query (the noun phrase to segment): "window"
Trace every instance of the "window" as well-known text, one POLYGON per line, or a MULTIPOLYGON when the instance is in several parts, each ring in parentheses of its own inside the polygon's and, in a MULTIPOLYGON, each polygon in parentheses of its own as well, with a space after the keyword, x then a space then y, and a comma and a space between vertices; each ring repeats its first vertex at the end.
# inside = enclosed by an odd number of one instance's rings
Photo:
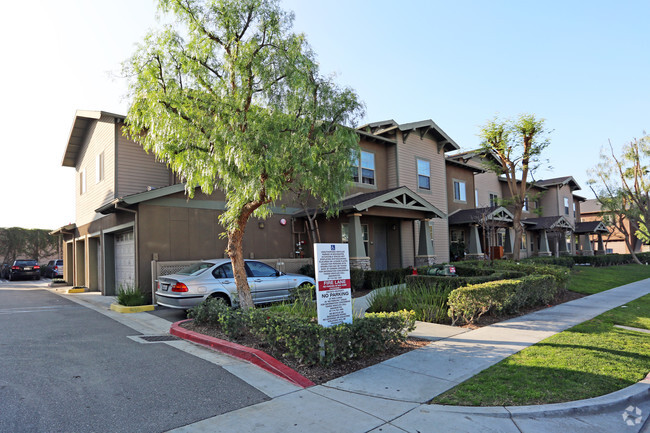
POLYGON ((565 215, 569 215, 569 199, 566 197, 564 197, 564 209, 565 215))
MULTIPOLYGON (((361 224, 362 236, 363 241, 366 254, 368 255, 369 248, 368 250, 369 243, 369 233, 368 224, 361 224)), ((349 224, 344 222, 341 226, 341 242, 345 243, 349 243, 349 224)))
POLYGON ((104 178, 104 154, 103 152, 96 156, 96 165, 95 169, 96 179, 96 184, 101 182, 104 178))
POLYGON ((520 246, 520 249, 525 250, 526 250, 527 242, 527 233, 524 231, 522 234, 520 246))
POLYGON ((576 218, 576 205, 574 201, 573 206, 573 217, 576 218))
POLYGON ((425 160, 417 159, 418 181, 418 188, 428 190, 430 190, 430 162, 425 160))
POLYGON ((465 241, 465 231, 463 230, 452 230, 451 233, 451 242, 454 243, 464 243, 465 241))
POLYGON ((529 198, 525 196, 522 208, 523 211, 528 212, 529 210, 529 198))
POLYGON ((489 195, 489 199, 490 207, 493 207, 498 205, 498 195, 496 194, 490 193, 489 195))
POLYGON ((478 189, 475 189, 475 207, 478 207, 479 205, 479 198, 478 189))
POLYGON ((246 264, 248 267, 252 276, 255 277, 274 277, 278 275, 277 270, 272 267, 260 262, 247 262, 246 264))
POLYGON ((80 175, 79 179, 80 181, 80 195, 83 195, 86 191, 86 171, 84 168, 79 174, 80 175))
POLYGON ((465 182, 463 181, 455 180, 453 181, 454 189, 454 199, 455 201, 459 201, 466 202, 466 193, 465 182))
POLYGON ((226 278, 234 278, 233 269, 232 271, 232 266, 229 262, 215 269, 212 273, 213 277, 217 279, 226 278))
POLYGON ((351 161, 351 166, 353 181, 358 183, 360 178, 362 184, 375 185, 375 169, 374 154, 370 152, 361 151, 360 160, 358 162, 354 156, 351 161))

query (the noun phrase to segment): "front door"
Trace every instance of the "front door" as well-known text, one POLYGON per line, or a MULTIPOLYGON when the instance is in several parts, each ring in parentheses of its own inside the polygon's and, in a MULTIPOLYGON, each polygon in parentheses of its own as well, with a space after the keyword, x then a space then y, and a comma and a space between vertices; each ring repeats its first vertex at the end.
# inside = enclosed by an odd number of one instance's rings
POLYGON ((375 255, 374 260, 375 270, 387 270, 388 268, 387 236, 387 225, 383 222, 378 222, 374 224, 374 249, 375 255))

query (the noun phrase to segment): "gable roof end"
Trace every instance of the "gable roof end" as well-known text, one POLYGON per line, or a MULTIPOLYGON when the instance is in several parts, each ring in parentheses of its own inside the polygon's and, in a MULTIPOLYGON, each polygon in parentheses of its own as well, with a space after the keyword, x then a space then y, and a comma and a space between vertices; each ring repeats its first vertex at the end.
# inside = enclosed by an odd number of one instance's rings
POLYGON ((77 110, 75 116, 70 132, 66 148, 62 160, 61 165, 65 167, 75 167, 78 154, 82 147, 89 128, 93 121, 96 121, 100 119, 102 115, 108 115, 117 119, 124 120, 126 116, 100 111, 77 110))

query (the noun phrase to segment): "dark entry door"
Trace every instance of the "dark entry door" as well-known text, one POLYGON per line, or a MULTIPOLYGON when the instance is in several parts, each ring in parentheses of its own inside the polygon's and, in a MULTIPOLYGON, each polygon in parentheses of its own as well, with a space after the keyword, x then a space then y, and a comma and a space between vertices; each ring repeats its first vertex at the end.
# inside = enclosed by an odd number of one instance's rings
POLYGON ((374 224, 374 247, 375 255, 374 259, 375 265, 375 270, 388 270, 387 236, 387 225, 382 222, 378 222, 374 224))

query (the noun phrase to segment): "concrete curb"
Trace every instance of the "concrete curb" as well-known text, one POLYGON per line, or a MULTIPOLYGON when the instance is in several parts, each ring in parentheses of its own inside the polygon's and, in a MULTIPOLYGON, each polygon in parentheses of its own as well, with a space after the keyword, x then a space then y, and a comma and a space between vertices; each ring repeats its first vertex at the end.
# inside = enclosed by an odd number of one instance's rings
POLYGON ((536 417, 555 417, 580 414, 598 413, 610 408, 618 406, 624 407, 637 402, 649 401, 650 397, 650 374, 644 380, 621 390, 597 397, 569 402, 540 405, 518 406, 504 406, 482 407, 466 406, 430 405, 431 409, 443 410, 449 412, 468 414, 478 414, 502 417, 507 413, 511 416, 536 417))
POLYGON ((153 311, 155 310, 155 305, 128 306, 124 306, 113 302, 110 306, 110 310, 120 313, 136 313, 140 312, 153 311))
POLYGON ((191 319, 181 321, 171 324, 170 334, 211 348, 251 363, 275 375, 303 388, 314 386, 313 382, 298 373, 269 355, 259 350, 250 348, 234 343, 197 333, 181 327, 179 324, 193 320, 191 319))

